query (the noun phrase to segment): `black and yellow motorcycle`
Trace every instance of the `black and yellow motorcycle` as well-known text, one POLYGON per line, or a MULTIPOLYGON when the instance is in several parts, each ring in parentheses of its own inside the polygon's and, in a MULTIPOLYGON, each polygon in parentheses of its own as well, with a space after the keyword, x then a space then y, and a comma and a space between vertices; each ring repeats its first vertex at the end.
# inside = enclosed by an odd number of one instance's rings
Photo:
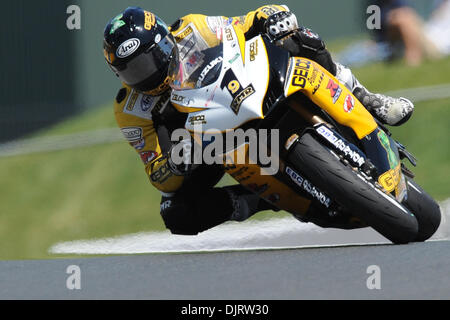
POLYGON ((438 204, 413 180, 414 175, 401 160, 407 160, 415 166, 416 160, 363 106, 345 86, 319 64, 303 57, 294 57, 262 35, 246 41, 241 31, 229 24, 219 32, 221 40, 218 46, 204 50, 193 48, 181 58, 174 60, 170 68, 173 89, 171 101, 178 111, 188 114, 185 126, 193 135, 224 135, 232 129, 277 129, 279 150, 273 150, 273 144, 266 142, 268 149, 278 155, 278 171, 273 174, 264 174, 265 167, 255 159, 250 162, 249 143, 245 142, 224 151, 219 155, 227 172, 242 185, 250 189, 279 209, 289 212, 302 221, 310 221, 325 227, 349 228, 370 227, 394 243, 404 243, 427 240, 434 234, 440 224, 441 214, 438 204), (234 161, 244 155, 245 162, 234 161))

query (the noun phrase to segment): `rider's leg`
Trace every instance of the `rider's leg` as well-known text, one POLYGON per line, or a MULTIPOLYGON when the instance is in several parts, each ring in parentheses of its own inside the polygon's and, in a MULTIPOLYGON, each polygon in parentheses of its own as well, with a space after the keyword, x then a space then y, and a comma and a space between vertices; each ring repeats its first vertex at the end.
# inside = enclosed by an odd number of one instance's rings
POLYGON ((314 60, 338 78, 338 80, 346 85, 370 113, 384 124, 393 125, 398 125, 402 124, 408 120, 412 114, 414 107, 410 101, 404 98, 393 98, 385 95, 372 93, 368 90, 358 81, 349 68, 334 62, 324 43, 317 34, 314 34, 311 30, 303 28, 283 39, 278 42, 280 46, 284 47, 295 56, 305 57, 314 60))
POLYGON ((187 177, 185 184, 176 192, 172 194, 163 194, 161 202, 161 215, 167 228, 174 234, 194 235, 214 227, 228 221, 243 221, 260 211, 267 210, 272 208, 268 203, 246 189, 240 185, 218 188, 213 187, 223 175, 223 169, 218 166, 203 166, 194 171, 191 177, 187 177))
POLYGON ((380 121, 385 124, 396 126, 405 123, 411 116, 415 107, 412 102, 405 98, 394 98, 380 94, 372 93, 363 86, 356 78, 353 74, 350 69, 338 63, 335 63, 336 67, 336 76, 340 82, 344 83, 348 89, 352 91, 356 98, 380 121))

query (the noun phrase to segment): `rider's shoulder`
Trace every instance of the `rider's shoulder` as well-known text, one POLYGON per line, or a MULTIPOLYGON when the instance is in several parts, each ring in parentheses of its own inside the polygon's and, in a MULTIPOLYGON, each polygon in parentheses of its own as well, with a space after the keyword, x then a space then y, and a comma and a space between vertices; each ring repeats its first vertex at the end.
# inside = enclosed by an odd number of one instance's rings
POLYGON ((190 23, 197 24, 203 22, 206 16, 201 14, 188 14, 176 20, 169 28, 169 29, 172 33, 176 33, 179 31, 184 29, 187 25, 192 24, 190 23))
POLYGON ((152 96, 135 90, 124 84, 119 90, 114 103, 114 112, 117 116, 126 117, 132 116, 148 120, 152 120, 154 112, 162 112, 170 101, 170 89, 158 96, 152 96))
POLYGON ((132 90, 130 87, 125 84, 122 84, 122 86, 118 91, 115 98, 114 103, 114 112, 117 113, 121 111, 123 109, 129 98, 129 96, 132 90))

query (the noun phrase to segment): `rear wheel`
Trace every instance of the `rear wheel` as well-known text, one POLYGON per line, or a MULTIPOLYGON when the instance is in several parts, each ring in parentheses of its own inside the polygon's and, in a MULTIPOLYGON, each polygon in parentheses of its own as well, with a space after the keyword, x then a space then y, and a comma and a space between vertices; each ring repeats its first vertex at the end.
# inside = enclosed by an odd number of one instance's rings
POLYGON ((310 133, 303 135, 290 153, 288 158, 290 162, 298 171, 303 173, 315 186, 331 196, 338 203, 375 230, 394 243, 406 243, 416 240, 418 233, 418 221, 411 212, 390 196, 378 189, 351 168, 340 161, 338 157, 314 138, 310 133))
POLYGON ((440 208, 436 201, 429 195, 412 179, 407 179, 407 190, 408 194, 407 198, 403 203, 415 216, 418 221, 418 234, 415 240, 419 242, 427 240, 435 233, 439 226, 441 221, 441 213, 440 208))

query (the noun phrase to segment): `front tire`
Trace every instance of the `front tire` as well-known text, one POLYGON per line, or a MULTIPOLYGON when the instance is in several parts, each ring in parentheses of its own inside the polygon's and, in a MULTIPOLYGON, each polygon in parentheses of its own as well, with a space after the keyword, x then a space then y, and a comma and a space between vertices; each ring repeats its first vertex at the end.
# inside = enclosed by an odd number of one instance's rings
POLYGON ((335 201, 382 235, 394 243, 400 244, 415 241, 418 234, 418 221, 411 212, 390 196, 378 189, 371 183, 356 174, 354 170, 344 164, 327 148, 320 143, 310 134, 306 133, 300 139, 288 156, 288 160, 298 171, 303 173, 314 185, 332 197, 335 201))
POLYGON ((430 238, 437 230, 441 221, 441 211, 437 202, 429 195, 413 180, 407 178, 407 198, 403 203, 415 216, 419 224, 418 233, 415 241, 422 242, 430 238))

